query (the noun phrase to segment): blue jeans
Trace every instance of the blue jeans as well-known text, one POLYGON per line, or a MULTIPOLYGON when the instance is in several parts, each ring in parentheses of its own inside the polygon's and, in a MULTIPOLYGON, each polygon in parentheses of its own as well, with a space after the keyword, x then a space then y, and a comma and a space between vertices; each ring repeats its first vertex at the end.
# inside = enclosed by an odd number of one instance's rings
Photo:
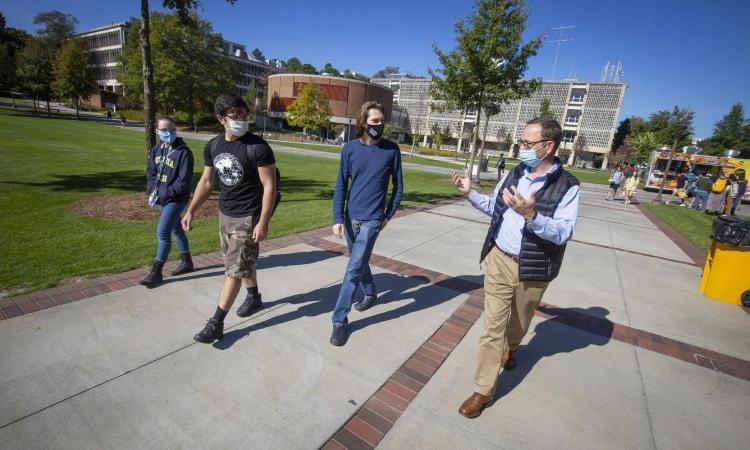
POLYGON ((171 246, 171 235, 174 234, 180 254, 189 252, 189 247, 187 237, 182 229, 180 216, 187 204, 186 202, 172 202, 165 205, 160 206, 161 213, 157 228, 157 252, 155 260, 159 262, 166 262, 171 246))
POLYGON ((347 218, 344 225, 349 255, 349 259, 342 285, 333 314, 332 320, 334 325, 343 325, 349 322, 347 317, 351 309, 352 304, 358 285, 362 289, 365 296, 376 296, 376 290, 369 264, 369 260, 379 232, 381 222, 377 220, 351 220, 347 218))
POLYGON ((693 208, 699 210, 703 210, 708 199, 709 194, 708 192, 696 189, 694 193, 695 199, 693 204, 693 208))

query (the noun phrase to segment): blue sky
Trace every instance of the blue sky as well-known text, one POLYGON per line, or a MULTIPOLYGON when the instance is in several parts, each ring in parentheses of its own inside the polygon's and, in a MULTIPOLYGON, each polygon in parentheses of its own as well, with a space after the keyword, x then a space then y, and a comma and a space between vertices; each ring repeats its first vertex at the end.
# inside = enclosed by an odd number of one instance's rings
MULTIPOLYGON (((750 111, 750 90, 746 81, 750 72, 750 0, 684 0, 578 1, 526 0, 530 11, 528 37, 547 32, 550 40, 558 37, 550 28, 563 25, 576 25, 574 29, 565 31, 564 37, 574 41, 561 43, 556 78, 567 77, 575 73, 583 80, 597 80, 606 61, 623 61, 624 79, 628 84, 621 119, 631 115, 647 116, 655 111, 679 105, 696 111, 695 130, 698 137, 708 137, 715 123, 739 100, 750 111)), ((261 49, 267 57, 286 59, 295 56, 320 68, 328 61, 341 70, 347 68, 369 75, 387 65, 394 65, 418 75, 426 75, 428 67, 437 67, 437 61, 432 50, 433 43, 446 50, 453 46, 453 24, 456 18, 466 16, 472 8, 473 0, 422 0, 366 2, 331 0, 312 3, 304 0, 265 1, 239 0, 232 6, 221 0, 203 0, 201 15, 212 22, 215 30, 228 39, 261 49)), ((33 30, 33 16, 40 11, 55 9, 77 16, 80 31, 139 15, 139 1, 40 0, 30 3, 13 0, 0 0, 0 9, 10 26, 33 30)), ((528 77, 550 78, 556 45, 549 43, 530 62, 528 77)), ((151 0, 152 6, 160 5, 160 0, 151 0)))

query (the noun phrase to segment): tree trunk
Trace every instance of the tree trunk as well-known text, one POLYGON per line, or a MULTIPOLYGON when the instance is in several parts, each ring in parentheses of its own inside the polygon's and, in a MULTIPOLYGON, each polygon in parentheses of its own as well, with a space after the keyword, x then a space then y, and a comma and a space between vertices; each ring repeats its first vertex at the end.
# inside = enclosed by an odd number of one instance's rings
POLYGON ((13 105, 13 108, 16 109, 17 107, 15 100, 15 96, 12 90, 11 92, 12 101, 13 105))
POLYGON ((37 97, 38 96, 34 95, 33 102, 33 107, 34 113, 36 116, 37 112, 37 97))
MULTIPOLYGON (((479 154, 479 165, 481 166, 484 156, 484 151, 487 132, 489 120, 489 116, 486 117, 485 125, 481 141, 480 149, 479 154)), ((478 169, 478 181, 482 181, 480 179, 480 172, 478 169)), ((479 115, 481 116, 481 112, 479 115)))
POLYGON ((76 117, 77 120, 80 120, 80 116, 79 112, 80 108, 80 98, 78 97, 75 98, 76 117))
POLYGON ((156 145, 155 126, 154 94, 152 90, 153 82, 153 70, 151 56, 149 21, 149 5, 148 0, 141 0, 141 14, 142 26, 139 33, 140 43, 142 50, 142 72, 144 91, 144 124, 146 135, 146 154, 156 145))
POLYGON ((50 104, 49 94, 46 98, 46 103, 47 107, 48 117, 50 118, 52 117, 51 113, 50 104))
MULTIPOLYGON (((473 167, 475 162, 476 156, 476 144, 478 137, 479 128, 481 123, 481 114, 478 112, 481 111, 481 106, 478 110, 477 116, 476 123, 473 128, 471 136, 470 147, 470 163, 469 161, 470 178, 473 178, 473 167)), ((479 170, 477 173, 477 182, 479 182, 480 176, 479 170)))
MULTIPOLYGON (((656 196, 653 201, 655 203, 663 203, 662 194, 663 188, 675 153, 679 140, 677 136, 675 136, 669 158, 665 169, 664 174, 661 179, 659 185, 659 190, 656 196)), ((657 164, 658 162, 658 156, 657 158, 657 164)))

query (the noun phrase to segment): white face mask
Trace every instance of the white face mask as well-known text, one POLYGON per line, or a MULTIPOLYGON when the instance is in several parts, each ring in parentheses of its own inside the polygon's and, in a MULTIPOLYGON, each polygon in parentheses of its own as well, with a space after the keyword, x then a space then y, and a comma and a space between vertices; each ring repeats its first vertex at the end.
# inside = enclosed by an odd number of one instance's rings
POLYGON ((230 133, 235 136, 240 137, 246 134, 248 130, 249 126, 249 122, 246 120, 234 120, 227 118, 227 128, 230 133))

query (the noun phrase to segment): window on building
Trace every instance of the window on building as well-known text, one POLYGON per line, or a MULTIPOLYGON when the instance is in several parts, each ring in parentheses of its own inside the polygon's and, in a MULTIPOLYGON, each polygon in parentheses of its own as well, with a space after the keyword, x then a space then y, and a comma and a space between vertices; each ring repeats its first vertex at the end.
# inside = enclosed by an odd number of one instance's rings
POLYGON ((574 88, 576 89, 572 89, 571 93, 570 102, 573 103, 583 103, 586 95, 586 89, 582 88, 574 88))

